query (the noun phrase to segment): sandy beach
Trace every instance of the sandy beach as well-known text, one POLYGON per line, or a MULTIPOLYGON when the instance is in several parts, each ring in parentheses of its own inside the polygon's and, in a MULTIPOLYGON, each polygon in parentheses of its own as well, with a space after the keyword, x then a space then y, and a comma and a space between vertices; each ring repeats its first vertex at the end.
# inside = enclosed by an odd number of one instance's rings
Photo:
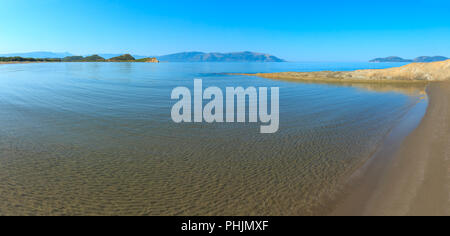
MULTIPOLYGON (((353 79, 336 80, 329 77, 341 72, 326 72, 309 73, 293 72, 288 74, 288 78, 284 77, 285 73, 280 73, 266 74, 266 78, 286 80, 290 80, 292 75, 292 80, 300 80, 304 83, 321 83, 336 82, 348 87, 353 86, 367 90, 376 91, 396 91, 401 93, 418 95, 424 95, 424 87, 427 86, 428 104, 427 112, 420 122, 425 110, 417 117, 417 121, 401 138, 393 136, 394 142, 386 141, 386 145, 382 145, 386 150, 382 147, 380 151, 373 156, 361 169, 359 163, 367 161, 365 160, 359 161, 355 168, 351 168, 348 173, 352 173, 357 170, 348 183, 343 188, 342 195, 338 193, 336 198, 330 199, 331 204, 327 205, 323 210, 316 214, 325 215, 450 215, 450 116, 449 112, 450 100, 450 82, 437 82, 448 78, 448 72, 450 61, 444 63, 426 64, 431 66, 438 65, 437 70, 442 67, 445 70, 434 73, 428 73, 428 67, 423 69, 424 64, 411 64, 420 66, 417 69, 412 66, 375 71, 375 77, 370 76, 365 79, 360 80, 360 83, 352 84, 353 79), (390 74, 393 73, 400 78, 412 78, 400 80, 392 84, 385 80, 380 81, 377 79, 380 74, 390 74), (424 74, 425 72, 429 75, 426 80, 414 80, 417 74, 424 74), (310 82, 309 78, 314 78, 318 73, 324 76, 310 82), (304 80, 301 78, 308 78, 308 80, 304 80), (414 70, 414 74, 409 73, 414 70)), ((270 198, 265 197, 261 194, 255 195, 255 202, 261 201, 258 197, 265 199, 273 199, 273 202, 268 202, 266 206, 262 207, 255 214, 274 214, 275 210, 283 209, 276 214, 281 214, 293 209, 289 208, 294 205, 299 205, 298 201, 308 199, 308 197, 315 198, 317 194, 301 196, 302 193, 308 193, 308 191, 301 192, 297 192, 298 188, 290 186, 282 188, 278 188, 287 183, 286 179, 296 183, 297 184, 314 175, 312 172, 307 172, 308 168, 301 169, 301 165, 297 166, 289 164, 289 169, 281 165, 283 168, 275 178, 274 190, 266 191, 261 191, 269 194, 270 198), (265 212, 269 207, 267 206, 275 206, 271 212, 265 212), (298 176, 299 170, 305 174, 302 176, 298 176), (279 201, 281 195, 286 196, 283 200, 279 201), (281 201, 284 205, 275 205, 281 201), (273 193, 280 194, 276 196, 270 195, 273 193)), ((23 166, 27 166, 35 170, 39 165, 36 163, 40 163, 42 168, 47 170, 48 161, 40 162, 35 162, 31 165, 26 165, 16 160, 24 160, 17 158, 12 158, 4 161, 10 161, 9 172, 2 172, 9 174, 15 172, 19 183, 25 183, 26 188, 21 188, 31 192, 29 196, 34 195, 38 190, 47 189, 47 179, 42 180, 40 179, 41 173, 28 170, 23 166), (32 173, 36 175, 32 179, 22 173, 32 173), (38 185, 40 183, 45 184, 42 186, 38 185), (36 184, 35 180, 40 180, 36 184), (18 168, 11 168, 16 166, 18 168), (21 179, 23 176, 25 180, 21 179), (38 186, 38 188, 33 187, 38 186)), ((252 186, 269 186, 274 179, 271 174, 279 164, 291 163, 295 163, 289 158, 296 154, 284 154, 274 159, 272 155, 268 160, 274 160, 274 163, 269 162, 265 163, 270 167, 270 173, 261 171, 261 175, 248 177, 248 173, 253 173, 247 169, 238 171, 232 174, 226 169, 220 172, 221 169, 215 169, 210 173, 221 174, 216 176, 219 183, 225 178, 230 178, 228 182, 232 182, 235 178, 236 174, 240 174, 245 178, 256 180, 262 180, 262 182, 257 182, 252 186), (287 158, 282 162, 283 158, 287 158)), ((67 183, 57 178, 51 178, 58 182, 50 185, 60 187, 58 188, 53 188, 52 196, 59 196, 56 202, 50 202, 62 207, 59 209, 70 209, 72 214, 81 214, 85 211, 74 211, 78 209, 83 210, 82 205, 68 207, 72 202, 69 200, 74 196, 78 196, 79 192, 73 192, 67 191, 66 187, 67 183)), ((135 184, 140 187, 131 189, 130 191, 138 190, 146 188, 150 189, 161 186, 161 193, 168 194, 165 192, 166 187, 165 183, 158 185, 154 185, 150 188, 146 185, 139 185, 142 183, 149 183, 151 179, 159 178, 157 171, 150 171, 143 169, 145 173, 153 173, 157 175, 142 176, 142 179, 137 179, 133 176, 128 176, 129 171, 123 171, 122 174, 127 177, 131 177, 135 184)), ((153 168, 154 163, 148 162, 146 148, 138 148, 131 150, 121 147, 119 151, 125 153, 124 156, 134 155, 135 156, 142 156, 143 163, 150 163, 148 168, 153 168), (142 154, 135 152, 140 149, 144 150, 142 154)), ((250 161, 259 160, 255 162, 250 162, 243 165, 240 158, 237 166, 257 166, 262 163, 259 158, 266 153, 283 153, 281 150, 276 152, 271 149, 264 149, 264 144, 260 147, 254 149, 257 150, 265 150, 260 153, 256 152, 257 158, 249 158, 250 161)), ((18 189, 13 191, 6 191, 0 195, 8 196, 11 202, 19 201, 19 203, 24 205, 35 202, 35 198, 29 199, 15 196, 18 192, 24 196, 18 189)), ((297 146, 299 151, 307 150, 298 145, 308 141, 300 141, 299 136, 295 138, 291 138, 282 141, 283 148, 294 151, 297 146), (287 146, 292 139, 294 141, 291 146, 287 146)), ((9 213, 16 214, 22 210, 22 213, 29 213, 27 208, 17 209, 12 203, 7 206, 2 206, 3 214, 9 213)), ((73 152, 71 145, 68 151, 62 147, 62 154, 59 153, 61 145, 53 145, 45 148, 54 155, 64 155, 68 152, 73 152), (59 149, 51 149, 55 146, 59 149)), ((153 194, 144 195, 134 204, 140 204, 144 203, 152 205, 146 201, 158 201, 161 197, 153 194), (156 200, 150 198, 154 196, 156 200)), ((238 188, 230 187, 224 195, 224 199, 240 190, 245 193, 249 188, 243 185, 239 182, 238 188)), ((98 165, 103 168, 107 166, 106 170, 100 168, 100 172, 116 168, 123 170, 123 164, 116 165, 114 160, 112 163, 106 164, 102 163, 98 165)), ((205 181, 204 172, 196 171, 192 178, 200 182, 205 181)), ((79 163, 73 163, 68 159, 68 168, 72 168, 73 173, 78 173, 79 163)), ((345 132, 328 139, 331 140, 342 139, 351 140, 351 136, 345 137, 345 132)), ((184 175, 169 174, 176 177, 172 182, 184 183, 184 175)), ((98 169, 88 169, 87 173, 82 171, 82 175, 97 175, 98 169)), ((326 163, 331 163, 337 159, 335 155, 323 154, 324 157, 331 157, 330 159, 326 159, 326 163)), ((98 140, 111 141, 107 137, 115 136, 105 132, 104 136, 99 136, 98 140)), ((81 156, 89 156, 89 149, 77 149, 81 156)), ((36 154, 33 150, 28 154, 32 161, 37 160, 34 155, 42 155, 40 153, 36 154)), ((66 169, 60 171, 57 167, 52 174, 56 176, 61 173, 66 173, 66 169)), ((82 199, 93 199, 89 192, 85 192, 82 199)), ((240 156, 238 148, 236 153, 228 152, 226 156, 240 156)), ((124 202, 120 196, 121 190, 117 195, 117 201, 119 205, 124 202)), ((115 212, 116 207, 103 212, 101 208, 96 211, 108 213, 115 212)), ((379 114, 390 114, 384 110, 381 112, 374 113, 368 117, 373 117, 379 114)), ((218 159, 225 161, 219 166, 225 166, 229 163, 229 159, 223 158, 218 159)), ((117 149, 112 149, 111 154, 107 152, 102 154, 106 156, 113 156, 117 149)), ((237 214, 234 212, 220 211, 213 214, 237 214)), ((98 135, 98 130, 95 134, 89 133, 91 129, 89 127, 88 135, 79 135, 88 137, 98 135)), ((216 203, 208 198, 202 199, 202 203, 216 203)), ((311 178, 310 182, 305 182, 304 186, 310 183, 317 184, 317 179, 311 178)), ((179 192, 185 192, 190 191, 182 188, 187 186, 181 183, 179 192)), ((135 136, 129 136, 130 142, 136 146, 135 136)), ((178 170, 185 167, 185 162, 182 162, 178 168, 173 168, 173 170, 178 170)), ((328 182, 337 179, 334 175, 326 178, 328 182)), ((354 106, 348 106, 341 109, 347 112, 354 106)), ((360 140, 353 140, 349 147, 355 149, 354 143, 360 140)), ((368 73, 372 74, 372 70, 357 72, 364 74, 368 73)), ((308 207, 308 214, 314 215, 315 208, 311 211, 308 207)), ((123 203, 123 209, 129 210, 129 205, 123 203)), ((105 160, 97 157, 86 161, 105 160)), ((98 189, 97 182, 93 182, 92 188, 98 189)), ((180 202, 178 200, 169 203, 175 206, 180 202)), ((10 180, 12 175, 6 175, 2 178, 10 180)), ((294 113, 298 110, 297 106, 293 106, 292 113, 294 113)), ((294 92, 296 96, 307 90, 300 90, 300 92, 294 92)), ((44 196, 49 193, 43 192, 36 195, 40 196, 44 196)), ((210 165, 215 167, 217 161, 213 160, 210 165)), ((15 148, 11 150, 11 156, 18 150, 15 148)), ((208 163, 210 155, 203 155, 208 157, 203 163, 208 163)), ((297 123, 292 126, 291 129, 303 124, 297 123)), ((323 133, 330 133, 329 129, 323 129, 323 133)), ((71 178, 70 183, 77 185, 79 183, 75 182, 71 178)), ((64 214, 61 212, 55 211, 50 214, 64 214)), ((236 206, 240 206, 241 201, 235 201, 236 206)), ((348 178, 347 174, 342 178, 344 182, 348 178)), ((169 164, 173 167, 178 159, 169 164)), ((366 114, 374 109, 369 109, 362 114, 366 114)), ((24 122, 20 122, 18 127, 23 127, 24 122)), ((160 147, 160 143, 155 141, 155 146, 160 147)), ((176 157, 181 154, 174 152, 173 156, 176 157)), ((55 206, 48 206, 48 209, 55 209, 55 206)), ((380 129, 382 125, 374 127, 374 129, 380 129)), ((141 162, 139 168, 146 167, 141 162)), ((216 193, 224 193, 223 188, 216 193)), ((206 196, 217 196, 217 194, 209 194, 206 196)), ((103 87, 99 87, 98 90, 103 92, 103 87)), ((185 205, 191 204, 190 198, 185 205)), ((320 102, 324 98, 320 98, 315 101, 320 102)), ((160 97, 157 93, 153 99, 160 97)), ((205 211, 204 214, 209 214, 211 211, 205 211)), ((78 100, 80 96, 76 96, 74 100, 78 100)), ((54 133, 50 133, 49 137, 53 137, 54 133)), ((328 188, 321 186, 319 190, 328 188)), ((38 200, 39 204, 46 200, 38 200)), ((146 214, 154 214, 154 212, 146 212, 146 214)), ((108 177, 104 182, 111 181, 108 177)), ((226 138, 220 138, 220 143, 226 138)), ((208 209, 208 207, 204 207, 199 210, 208 209)), ((21 153, 16 156, 22 156, 25 154, 21 153)), ((85 73, 92 73, 88 69, 85 73)), ((24 77, 24 81, 27 81, 28 77, 24 77)), ((66 123, 67 118, 66 116, 63 123, 66 123)), ((309 204, 306 200, 304 206, 309 204)), ((63 133, 66 138, 68 133, 63 133)), ((261 169, 256 169, 259 174, 261 169)), ((55 89, 55 91, 61 91, 61 89, 55 89)), ((25 133, 30 134, 29 129, 25 133)), ((207 129, 208 135, 212 135, 207 129)), ((200 157, 204 153, 198 153, 200 157)), ((236 209, 242 209, 242 207, 236 207, 236 209)), ((207 169, 212 167, 201 167, 207 169)), ((149 115, 155 112, 148 112, 149 115)), ((254 146, 259 142, 255 141, 254 146)), ((339 143, 338 148, 343 144, 339 143)), ((59 99, 53 99, 52 100, 59 101, 59 99)), ((198 190, 198 192, 203 192, 203 190, 198 190)), ((178 199, 178 195, 173 198, 178 199)), ((165 208, 160 212, 165 212, 165 208)), ((290 214, 300 214, 297 212, 290 214)), ((53 73, 54 69, 49 71, 53 73)), ((393 102, 390 99, 388 103, 393 102)), ((277 148, 281 145, 275 145, 277 148)), ((174 211, 174 214, 180 214, 174 211)), ((119 102, 124 100, 118 99, 119 102)), ((372 121, 367 123, 373 124, 372 121)), ((185 172, 189 173, 190 169, 185 172)), ((350 95, 352 99, 354 95, 350 95)), ((295 119, 300 121, 303 119, 295 119)), ((230 145, 234 145, 231 141, 230 145)), ((4 168, 6 165, 2 163, 4 168)), ((213 186, 217 186, 215 182, 213 186)), ((72 121, 67 123, 72 124, 72 121)), ((145 143, 146 147, 149 144, 145 143)), ((76 187, 71 188, 76 190, 76 187)), ((235 199, 240 199, 236 196, 235 199)), ((253 205, 252 209, 256 208, 253 205)), ((338 185, 341 186, 339 181, 338 185)), ((147 141, 152 139, 146 139, 147 141)), ((302 162, 297 163, 302 164, 302 162)))
POLYGON ((419 126, 406 138, 394 156, 382 165, 374 164, 369 166, 365 175, 352 190, 350 194, 339 204, 332 215, 392 215, 407 216, 428 215, 437 216, 450 214, 450 113, 450 83, 446 82, 430 83, 427 91, 429 98, 429 106, 426 114, 419 126))
POLYGON ((352 177, 343 189, 343 195, 332 208, 331 215, 427 215, 450 215, 450 81, 450 60, 430 63, 412 63, 402 67, 378 70, 362 70, 343 72, 324 71, 320 72, 293 72, 242 74, 249 76, 255 76, 277 80, 296 81, 315 83, 342 83, 371 84, 368 88, 373 87, 378 83, 385 85, 400 83, 413 83, 428 82, 427 91, 429 102, 425 116, 417 127, 410 133, 405 133, 403 137, 391 137, 375 155, 359 170, 352 177))
POLYGON ((368 69, 352 71, 329 71, 307 72, 290 72, 268 73, 244 74, 239 75, 255 76, 272 79, 277 79, 281 80, 294 81, 312 82, 357 83, 377 82, 384 83, 401 83, 410 82, 414 83, 428 81, 450 81, 450 60, 442 61, 427 63, 412 63, 404 66, 385 69, 368 69))

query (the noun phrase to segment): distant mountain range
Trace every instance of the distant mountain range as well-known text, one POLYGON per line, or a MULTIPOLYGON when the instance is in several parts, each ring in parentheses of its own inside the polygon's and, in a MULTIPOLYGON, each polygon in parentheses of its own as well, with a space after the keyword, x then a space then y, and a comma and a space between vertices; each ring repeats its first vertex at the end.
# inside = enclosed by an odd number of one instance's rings
POLYGON ((249 52, 224 53, 214 53, 192 52, 184 52, 180 53, 173 54, 157 57, 160 61, 165 62, 285 62, 284 60, 268 54, 249 52))
POLYGON ((33 58, 63 58, 69 56, 73 56, 73 54, 66 52, 62 53, 46 52, 32 52, 28 53, 16 53, 4 54, 0 54, 0 57, 14 57, 33 58))
MULTIPOLYGON (((249 52, 223 53, 214 53, 192 52, 183 52, 179 53, 161 56, 155 56, 159 61, 166 62, 284 62, 284 60, 268 54, 249 52)), ((0 57, 12 57, 37 58, 62 58, 76 56, 81 56, 79 55, 74 55, 68 52, 64 53, 42 52, 32 52, 28 53, 22 53, 0 54, 0 57)), ((98 56, 109 59, 123 55, 124 54, 98 54, 98 56)), ((137 59, 149 58, 150 56, 131 55, 137 59)), ((83 55, 86 56, 91 56, 89 55, 83 55)))
POLYGON ((418 57, 414 59, 405 59, 400 57, 392 56, 391 57, 381 58, 377 58, 370 61, 371 62, 431 62, 444 61, 449 59, 449 58, 441 56, 433 56, 435 57, 424 56, 418 57))

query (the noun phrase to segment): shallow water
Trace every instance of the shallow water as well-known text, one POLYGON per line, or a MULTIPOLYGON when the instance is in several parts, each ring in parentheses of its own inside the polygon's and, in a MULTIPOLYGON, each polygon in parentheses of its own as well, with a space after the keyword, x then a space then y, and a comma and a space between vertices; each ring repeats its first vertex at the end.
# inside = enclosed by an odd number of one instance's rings
POLYGON ((395 66, 400 64, 336 63, 163 63, 159 64, 131 63, 51 63, 45 64, 0 65, 0 214, 101 215, 311 215, 326 207, 328 200, 334 197, 344 181, 374 153, 386 136, 418 102, 422 88, 411 85, 340 85, 292 83, 252 77, 223 75, 218 73, 235 73, 332 70, 346 70, 395 66), (169 100, 172 89, 179 86, 193 87, 193 78, 203 78, 203 87, 216 86, 223 89, 228 86, 280 87, 280 131, 274 134, 259 134, 259 124, 174 124, 170 116, 171 107, 176 101, 169 100))

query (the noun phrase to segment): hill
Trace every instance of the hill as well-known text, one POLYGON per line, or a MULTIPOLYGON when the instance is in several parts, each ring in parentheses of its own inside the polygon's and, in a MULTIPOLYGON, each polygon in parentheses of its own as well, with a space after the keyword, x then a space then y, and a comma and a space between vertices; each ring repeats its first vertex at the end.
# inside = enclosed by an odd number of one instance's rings
MULTIPOLYGON (((157 60, 167 62, 284 62, 284 60, 268 54, 250 52, 225 53, 214 53, 192 52, 184 52, 157 57, 157 60)), ((70 53, 37 52, 33 52, 29 53, 24 53, 0 54, 0 57, 11 57, 34 58, 56 58, 66 62, 87 61, 104 61, 108 60, 113 61, 130 61, 143 59, 148 62, 147 58, 154 58, 147 56, 142 56, 126 54, 128 58, 124 58, 122 54, 96 54, 95 57, 91 56, 81 57, 83 56, 76 56, 70 53)))
POLYGON ((65 57, 61 60, 64 62, 81 62, 85 59, 84 58, 83 56, 67 56, 69 57, 65 57))
POLYGON ((402 57, 390 56, 392 57, 381 58, 377 58, 370 61, 371 62, 413 62, 413 60, 406 59, 400 58, 402 57))
POLYGON ((120 56, 114 57, 109 59, 108 61, 117 62, 126 62, 135 61, 136 59, 132 56, 129 54, 125 54, 120 56))
POLYGON ((423 57, 419 57, 415 59, 414 58, 414 62, 431 62, 444 61, 449 59, 449 58, 441 56, 427 57, 429 56, 421 56, 423 57))
MULTIPOLYGON (((97 54, 100 56, 108 60, 109 59, 123 55, 124 54, 97 54)), ((133 55, 132 53, 132 55, 135 59, 139 59, 148 58, 148 56, 137 55, 133 55)))
POLYGON ((93 55, 91 56, 86 57, 81 61, 86 62, 104 62, 105 60, 104 58, 99 56, 100 55, 93 55))
POLYGON ((444 61, 449 59, 449 58, 441 56, 433 56, 435 57, 424 56, 418 57, 412 60, 413 59, 404 59, 400 57, 393 56, 391 57, 381 58, 377 58, 370 61, 371 62, 431 62, 444 61))
POLYGON ((62 58, 70 56, 74 56, 73 55, 67 52, 63 53, 44 52, 43 52, 31 52, 27 53, 16 53, 4 54, 0 54, 0 57, 13 57, 32 58, 62 58))
POLYGON ((284 62, 284 60, 268 54, 257 53, 251 52, 223 53, 214 53, 192 52, 183 52, 181 53, 172 54, 158 57, 159 60, 165 62, 284 62))

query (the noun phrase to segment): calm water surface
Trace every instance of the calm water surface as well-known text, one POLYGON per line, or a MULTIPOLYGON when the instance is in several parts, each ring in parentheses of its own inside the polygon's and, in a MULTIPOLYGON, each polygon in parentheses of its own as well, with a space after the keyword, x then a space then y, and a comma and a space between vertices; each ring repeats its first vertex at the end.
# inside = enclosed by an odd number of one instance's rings
POLYGON ((163 63, 159 64, 117 63, 55 63, 48 64, 0 65, 0 214, 71 215, 85 214, 128 215, 310 215, 326 207, 327 202, 335 196, 344 181, 374 153, 386 136, 418 102, 420 89, 406 86, 387 87, 379 85, 337 85, 293 83, 251 77, 220 75, 225 72, 268 72, 291 71, 346 70, 368 68, 384 68, 400 64, 336 63, 163 63), (179 86, 193 87, 193 78, 202 78, 204 87, 215 86, 223 89, 228 86, 280 87, 280 131, 275 134, 259 134, 259 124, 174 124, 170 116, 171 107, 176 101, 169 100, 172 89, 179 86))

